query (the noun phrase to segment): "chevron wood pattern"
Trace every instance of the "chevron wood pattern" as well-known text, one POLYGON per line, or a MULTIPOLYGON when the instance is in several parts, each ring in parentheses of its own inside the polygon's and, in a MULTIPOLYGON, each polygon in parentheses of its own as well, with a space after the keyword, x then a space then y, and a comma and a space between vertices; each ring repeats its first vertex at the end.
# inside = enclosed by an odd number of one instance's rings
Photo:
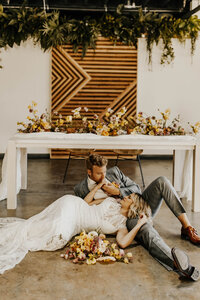
MULTIPOLYGON (((137 50, 133 47, 126 46, 119 43, 115 45, 107 39, 99 37, 95 50, 91 49, 87 51, 86 56, 82 59, 82 51, 80 48, 77 53, 74 53, 71 45, 53 48, 52 53, 52 100, 51 105, 52 111, 56 111, 60 113, 64 116, 71 115, 71 111, 79 106, 89 108, 88 112, 84 114, 90 119, 95 113, 102 117, 109 107, 113 109, 115 113, 125 106, 127 110, 125 117, 129 118, 130 115, 134 116, 136 114, 137 94, 137 50)), ((51 158, 65 158, 68 154, 67 150, 56 149, 52 149, 51 154, 51 158)), ((105 151, 100 154, 112 157, 112 151, 105 151)))

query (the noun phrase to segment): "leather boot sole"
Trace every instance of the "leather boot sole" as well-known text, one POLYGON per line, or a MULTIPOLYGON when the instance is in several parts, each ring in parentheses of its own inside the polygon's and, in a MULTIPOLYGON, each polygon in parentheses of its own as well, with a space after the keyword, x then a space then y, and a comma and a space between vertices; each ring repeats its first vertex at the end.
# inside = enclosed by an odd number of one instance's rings
POLYGON ((189 262, 189 259, 186 253, 181 250, 177 248, 172 248, 171 253, 177 268, 182 274, 188 278, 193 279, 191 280, 196 281, 199 279, 200 275, 199 270, 195 267, 191 266, 189 262))

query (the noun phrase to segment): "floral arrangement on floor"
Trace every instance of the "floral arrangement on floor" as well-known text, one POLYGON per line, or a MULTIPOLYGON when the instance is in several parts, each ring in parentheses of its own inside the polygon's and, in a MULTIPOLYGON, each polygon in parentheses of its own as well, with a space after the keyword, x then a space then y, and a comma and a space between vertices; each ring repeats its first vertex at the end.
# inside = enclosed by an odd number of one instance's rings
POLYGON ((102 118, 93 112, 93 117, 91 117, 91 113, 86 106, 85 108, 79 107, 72 110, 72 115, 63 116, 55 111, 51 115, 46 111, 40 115, 38 114, 37 103, 33 101, 28 107, 30 115, 27 118, 29 123, 21 122, 17 122, 18 128, 18 132, 24 133, 41 132, 52 132, 75 133, 92 133, 105 136, 116 136, 126 134, 136 134, 149 135, 162 136, 175 135, 196 134, 200 131, 200 121, 192 125, 189 123, 190 130, 187 130, 182 127, 180 123, 180 117, 179 115, 170 122, 170 110, 168 109, 163 112, 158 110, 161 116, 157 118, 154 116, 145 116, 144 112, 139 112, 136 118, 130 115, 128 120, 125 116, 126 107, 122 107, 119 111, 114 114, 114 112, 110 107, 102 118), (90 120, 85 114, 89 112, 90 120))
POLYGON ((117 261, 119 262, 123 262, 127 264, 133 260, 132 253, 125 254, 124 249, 119 249, 116 243, 111 243, 107 240, 105 234, 99 234, 95 231, 90 232, 87 234, 84 230, 80 235, 76 236, 74 240, 68 244, 67 250, 66 250, 65 254, 61 254, 61 257, 65 259, 69 259, 73 261, 73 263, 83 263, 85 260, 88 265, 93 265, 97 262, 113 262, 117 261))

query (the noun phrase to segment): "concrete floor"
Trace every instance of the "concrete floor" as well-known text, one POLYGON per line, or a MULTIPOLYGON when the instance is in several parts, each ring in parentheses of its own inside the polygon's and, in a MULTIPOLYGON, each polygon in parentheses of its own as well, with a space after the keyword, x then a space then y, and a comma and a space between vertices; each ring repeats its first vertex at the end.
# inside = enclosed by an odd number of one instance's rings
MULTIPOLYGON (((6 272, 0 276, 0 300, 30 300, 73 300, 86 299, 90 300, 111 299, 132 299, 146 300, 171 299, 179 299, 200 300, 200 282, 193 282, 180 280, 174 272, 169 272, 150 256, 144 248, 134 243, 128 250, 132 252, 134 259, 132 264, 114 263, 106 265, 98 264, 93 266, 81 265, 75 265, 70 261, 66 261, 60 258, 61 250, 53 252, 40 252, 28 253, 24 260, 13 269, 6 272)), ((65 169, 66 161, 62 160, 36 159, 29 159, 28 164, 28 189, 19 193, 18 198, 18 206, 16 211, 7 211, 6 206, 6 201, 0 202, 0 217, 13 216, 27 218, 39 212, 62 195, 73 193, 73 186, 82 179, 85 173, 84 161, 72 161, 70 166, 66 183, 62 185, 62 178, 65 169)), ((186 251, 189 255, 191 262, 200 268, 200 249, 186 241, 180 240, 180 230, 181 226, 167 207, 163 204, 159 213, 154 222, 156 228, 164 239, 171 247, 176 246, 186 251)), ((142 164, 145 178, 146 185, 158 176, 162 175, 167 176, 171 181, 172 165, 172 160, 142 160, 142 164)), ((138 168, 136 162, 127 162, 119 162, 121 170, 141 185, 141 180, 138 168)), ((184 201, 189 217, 193 225, 200 230, 200 213, 191 213, 191 204, 184 201)), ((113 166, 112 161, 108 165, 113 166)), ((115 238, 109 237, 113 241, 115 238)))

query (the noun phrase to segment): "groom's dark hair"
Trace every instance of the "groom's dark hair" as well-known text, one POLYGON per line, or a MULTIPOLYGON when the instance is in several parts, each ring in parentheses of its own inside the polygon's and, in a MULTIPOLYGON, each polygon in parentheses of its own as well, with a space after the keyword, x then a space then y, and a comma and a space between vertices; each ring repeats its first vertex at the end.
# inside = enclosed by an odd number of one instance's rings
POLYGON ((86 160, 86 165, 87 169, 91 170, 92 172, 92 167, 95 165, 99 167, 101 167, 107 165, 108 161, 106 158, 100 155, 96 154, 90 154, 88 158, 86 160))

